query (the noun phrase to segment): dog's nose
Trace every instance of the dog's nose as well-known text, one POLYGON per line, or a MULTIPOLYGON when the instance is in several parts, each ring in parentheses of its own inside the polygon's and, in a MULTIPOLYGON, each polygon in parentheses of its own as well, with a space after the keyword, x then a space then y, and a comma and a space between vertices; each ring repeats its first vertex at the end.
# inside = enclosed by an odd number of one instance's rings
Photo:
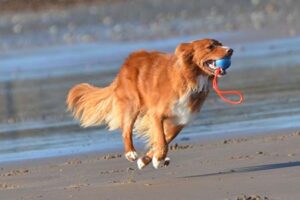
POLYGON ((232 55, 234 50, 230 48, 227 50, 228 55, 231 56, 232 55))

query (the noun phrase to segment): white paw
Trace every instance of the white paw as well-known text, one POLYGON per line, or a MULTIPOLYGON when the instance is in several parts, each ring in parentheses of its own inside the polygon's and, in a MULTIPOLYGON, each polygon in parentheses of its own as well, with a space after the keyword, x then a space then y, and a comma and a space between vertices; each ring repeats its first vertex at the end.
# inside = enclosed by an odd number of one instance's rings
POLYGON ((164 161, 164 166, 167 167, 170 163, 170 158, 168 157, 166 157, 164 161))
POLYGON ((152 160, 153 167, 156 169, 158 169, 159 165, 160 165, 160 161, 158 161, 158 159, 154 156, 152 160))
POLYGON ((130 151, 126 153, 125 156, 127 160, 131 162, 135 161, 138 157, 138 154, 134 151, 130 151))
POLYGON ((141 170, 146 166, 142 159, 143 158, 139 158, 137 161, 137 165, 139 170, 141 170))

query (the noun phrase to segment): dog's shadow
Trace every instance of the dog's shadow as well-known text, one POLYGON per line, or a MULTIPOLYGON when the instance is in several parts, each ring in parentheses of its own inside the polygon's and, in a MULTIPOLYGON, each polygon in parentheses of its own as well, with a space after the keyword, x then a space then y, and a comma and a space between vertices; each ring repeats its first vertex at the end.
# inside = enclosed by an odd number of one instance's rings
POLYGON ((269 170, 287 168, 300 166, 300 161, 293 161, 295 162, 290 162, 278 163, 261 165, 245 167, 237 168, 232 168, 232 169, 219 172, 203 174, 186 176, 180 177, 181 178, 189 178, 204 177, 220 175, 232 174, 237 173, 243 173, 252 172, 269 170))

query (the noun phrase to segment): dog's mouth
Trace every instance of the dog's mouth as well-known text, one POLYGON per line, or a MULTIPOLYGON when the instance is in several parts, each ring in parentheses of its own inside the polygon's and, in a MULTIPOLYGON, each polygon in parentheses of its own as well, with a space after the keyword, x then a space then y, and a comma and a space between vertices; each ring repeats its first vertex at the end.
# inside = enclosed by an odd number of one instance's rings
MULTIPOLYGON (((204 64, 211 73, 211 74, 215 74, 215 70, 216 71, 218 67, 216 65, 216 60, 209 60, 205 62, 204 63, 204 64)), ((219 75, 223 76, 224 75, 226 74, 226 70, 225 70, 221 68, 221 71, 219 75)))

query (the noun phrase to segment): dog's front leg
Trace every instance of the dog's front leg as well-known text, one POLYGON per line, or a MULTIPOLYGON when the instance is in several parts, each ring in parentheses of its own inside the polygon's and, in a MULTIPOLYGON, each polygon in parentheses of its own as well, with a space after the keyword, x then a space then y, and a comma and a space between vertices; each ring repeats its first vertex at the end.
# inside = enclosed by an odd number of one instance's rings
POLYGON ((152 118, 152 130, 151 134, 153 134, 152 141, 153 139, 152 145, 153 143, 153 156, 152 163, 155 169, 156 168, 157 169, 162 159, 163 160, 164 160, 166 156, 168 151, 168 147, 165 136, 163 126, 163 121, 162 117, 157 115, 153 115, 152 118))

